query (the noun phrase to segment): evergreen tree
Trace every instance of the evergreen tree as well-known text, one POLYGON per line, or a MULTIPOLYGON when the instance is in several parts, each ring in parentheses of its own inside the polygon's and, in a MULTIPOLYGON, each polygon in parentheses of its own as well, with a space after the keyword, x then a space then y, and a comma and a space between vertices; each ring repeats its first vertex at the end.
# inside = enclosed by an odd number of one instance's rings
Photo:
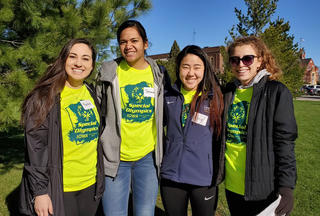
MULTIPOLYGON (((283 72, 283 76, 281 77, 281 81, 286 84, 286 85, 295 97, 299 93, 299 89, 302 84, 303 72, 303 68, 301 68, 299 55, 298 44, 294 42, 294 36, 289 34, 290 27, 289 22, 285 22, 283 19, 277 18, 277 20, 273 22, 271 20, 272 15, 274 14, 277 7, 278 0, 244 0, 248 10, 247 11, 246 15, 239 9, 235 8, 235 12, 239 22, 236 26, 233 26, 229 32, 232 39, 241 36, 255 35, 261 37, 272 52, 275 58, 283 72)), ((229 66, 226 52, 222 52, 224 57, 225 73, 222 78, 225 82, 230 80, 231 70, 230 66, 229 66)), ((230 42, 226 37, 226 42, 227 46, 230 42)))
POLYGON ((174 83, 176 79, 176 58, 180 51, 180 49, 178 44, 175 39, 174 41, 169 54, 168 61, 158 61, 158 63, 166 67, 167 70, 170 77, 172 83, 174 83))
POLYGON ((294 36, 290 36, 289 33, 290 27, 289 22, 285 22, 284 19, 279 18, 275 21, 270 23, 270 26, 261 35, 261 37, 270 49, 276 59, 278 64, 282 70, 283 74, 280 80, 282 82, 286 85, 294 96, 300 94, 299 90, 303 83, 303 79, 304 68, 301 67, 300 62, 300 54, 298 44, 294 42, 294 36))
POLYGON ((151 8, 151 4, 150 0, 84 0, 80 1, 74 0, 0 0, 0 101, 0 131, 6 131, 19 125, 20 110, 20 106, 23 99, 33 86, 35 82, 44 72, 49 64, 52 63, 62 47, 69 39, 77 37, 84 37, 90 39, 98 50, 98 60, 101 61, 109 56, 113 48, 109 43, 116 37, 116 28, 125 20, 136 17, 151 8))

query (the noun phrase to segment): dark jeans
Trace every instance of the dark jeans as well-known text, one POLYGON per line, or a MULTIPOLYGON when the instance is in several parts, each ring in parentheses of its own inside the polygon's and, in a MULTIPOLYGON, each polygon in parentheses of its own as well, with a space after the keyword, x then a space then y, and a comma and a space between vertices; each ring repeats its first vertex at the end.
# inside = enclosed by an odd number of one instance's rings
POLYGON ((192 211, 192 216, 210 216, 214 215, 217 206, 218 194, 218 188, 213 186, 198 186, 187 184, 179 183, 164 179, 162 179, 160 186, 162 200, 167 216, 187 216, 188 201, 190 200, 192 211))
POLYGON ((95 184, 93 185, 88 187, 84 189, 79 191, 69 192, 65 192, 63 193, 64 199, 64 204, 66 216, 93 216, 95 215, 100 202, 100 198, 99 200, 95 200, 94 198, 95 194, 95 189, 96 185, 95 184))
POLYGON ((229 210, 232 216, 244 216, 242 215, 249 216, 254 216, 258 214, 273 202, 277 199, 277 195, 274 193, 270 194, 265 200, 253 201, 246 201, 242 195, 235 193, 232 192, 228 190, 225 190, 226 194, 227 204, 228 202, 229 210))

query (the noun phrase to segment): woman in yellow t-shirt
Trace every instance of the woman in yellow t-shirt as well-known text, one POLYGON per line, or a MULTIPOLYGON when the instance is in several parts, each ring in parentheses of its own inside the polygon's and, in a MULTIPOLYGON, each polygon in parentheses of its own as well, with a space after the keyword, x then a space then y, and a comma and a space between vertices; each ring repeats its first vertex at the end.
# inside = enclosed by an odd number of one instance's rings
POLYGON ((104 182, 102 148, 99 144, 100 118, 98 111, 97 100, 93 91, 84 81, 92 72, 95 65, 96 51, 87 39, 71 39, 62 49, 58 57, 53 64, 49 66, 46 72, 25 99, 22 106, 22 120, 25 130, 26 158, 22 180, 20 210, 22 214, 43 216, 52 215, 64 215, 95 216, 104 188, 104 182))
POLYGON ((236 78, 235 82, 228 84, 225 93, 225 116, 226 136, 222 138, 226 146, 225 159, 225 180, 226 196, 231 215, 245 215, 249 216, 258 215, 263 211, 270 211, 270 213, 263 213, 263 215, 289 215, 293 208, 293 192, 296 182, 296 163, 294 149, 294 143, 297 136, 297 127, 294 115, 292 96, 286 86, 278 81, 281 71, 271 53, 261 38, 254 36, 237 38, 228 48, 229 60, 232 71, 236 78))
POLYGON ((148 40, 145 29, 138 21, 132 20, 127 20, 119 26, 117 33, 117 38, 122 57, 103 63, 97 81, 97 93, 102 105, 103 120, 106 125, 101 136, 104 152, 104 160, 106 188, 102 201, 105 215, 118 216, 126 216, 128 213, 128 203, 130 190, 132 193, 133 207, 134 215, 143 216, 153 216, 157 197, 158 185, 157 167, 159 169, 162 156, 162 137, 163 89, 163 72, 153 59, 145 57, 145 51, 148 47, 148 40))

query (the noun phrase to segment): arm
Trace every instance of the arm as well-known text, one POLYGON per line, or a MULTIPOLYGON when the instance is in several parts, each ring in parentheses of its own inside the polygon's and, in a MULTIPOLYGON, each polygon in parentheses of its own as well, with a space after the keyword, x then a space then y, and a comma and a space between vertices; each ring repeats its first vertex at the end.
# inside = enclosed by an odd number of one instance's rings
POLYGON ((49 211, 49 213, 53 214, 52 209, 52 205, 51 200, 48 194, 48 187, 49 181, 48 170, 47 166, 48 162, 48 118, 37 128, 33 128, 33 124, 34 122, 31 116, 28 115, 26 120, 25 131, 25 138, 26 150, 25 155, 26 159, 24 167, 27 179, 29 183, 30 189, 31 194, 35 201, 34 206, 35 210, 38 215, 47 215, 49 211), (46 212, 46 214, 43 213, 46 212))
POLYGON ((280 203, 275 212, 278 214, 284 214, 289 215, 293 208, 293 204, 294 200, 293 195, 293 190, 295 186, 296 182, 297 175, 296 166, 296 162, 294 150, 294 143, 297 136, 297 127, 294 115, 294 110, 293 106, 292 97, 288 89, 284 85, 282 89, 281 87, 278 92, 278 96, 276 102, 274 121, 274 128, 273 137, 275 157, 275 178, 276 180, 275 185, 279 193, 282 197, 280 203))

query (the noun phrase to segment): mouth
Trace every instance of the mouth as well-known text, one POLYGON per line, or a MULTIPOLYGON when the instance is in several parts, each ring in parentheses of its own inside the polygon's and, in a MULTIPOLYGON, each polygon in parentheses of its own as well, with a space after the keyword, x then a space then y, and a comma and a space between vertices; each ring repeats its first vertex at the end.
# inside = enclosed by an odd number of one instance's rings
POLYGON ((71 70, 75 73, 82 73, 84 71, 80 69, 73 69, 71 70))

